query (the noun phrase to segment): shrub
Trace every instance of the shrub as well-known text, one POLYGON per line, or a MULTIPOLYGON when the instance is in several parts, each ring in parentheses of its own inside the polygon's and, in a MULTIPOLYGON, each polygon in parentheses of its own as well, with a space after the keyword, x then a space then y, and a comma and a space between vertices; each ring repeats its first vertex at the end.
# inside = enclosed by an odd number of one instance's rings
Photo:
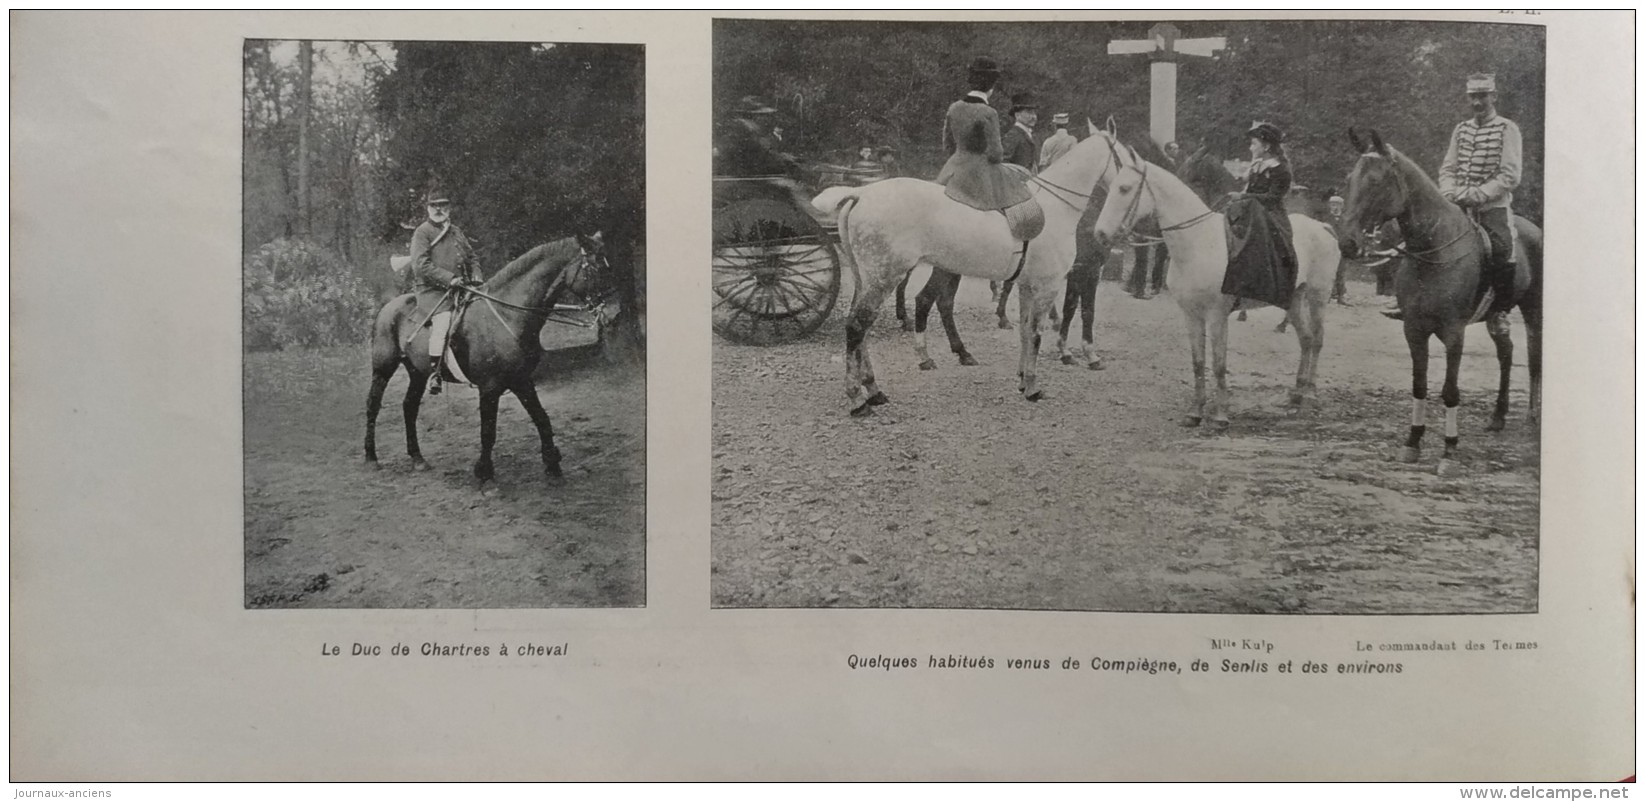
POLYGON ((281 350, 291 348, 318 347, 363 342, 369 334, 376 301, 370 289, 339 256, 313 243, 295 239, 280 238, 264 245, 246 257, 243 269, 243 344, 247 351, 281 350))

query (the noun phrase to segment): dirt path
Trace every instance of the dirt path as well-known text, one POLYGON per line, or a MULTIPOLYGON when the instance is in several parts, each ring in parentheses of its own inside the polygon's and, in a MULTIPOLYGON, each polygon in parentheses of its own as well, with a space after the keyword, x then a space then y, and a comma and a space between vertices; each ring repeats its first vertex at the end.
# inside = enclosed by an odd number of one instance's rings
MULTIPOLYGON (((844 415, 842 332, 837 321, 806 342, 763 348, 714 343, 713 593, 716 606, 962 607, 1071 610, 1320 613, 1527 612, 1537 605, 1539 448, 1537 431, 1525 421, 1524 332, 1517 324, 1513 406, 1507 433, 1485 433, 1495 385, 1495 354, 1482 326, 1470 331, 1463 369, 1462 472, 1444 480, 1433 473, 1441 444, 1437 399, 1422 464, 1396 462, 1409 414, 1409 360, 1397 324, 1380 316, 1368 284, 1350 283, 1354 307, 1330 306, 1320 372, 1320 409, 1293 415, 1283 405, 1298 360, 1295 336, 1272 332, 1281 312, 1265 308, 1229 325, 1233 426, 1221 436, 1176 425, 1191 399, 1190 363, 1181 315, 1168 296, 1139 302, 1108 281, 1099 290, 1096 342, 1109 367, 1099 372, 1051 363, 1040 374, 1049 397, 1037 405, 1021 401, 1015 390, 1016 332, 993 329, 985 283, 967 278, 960 293, 960 329, 983 366, 963 369, 944 353, 935 372, 917 371, 910 335, 897 332, 888 306, 870 338, 880 384, 894 402, 863 421, 844 415)), ((933 354, 944 340, 933 330, 933 354)))
POLYGON ((644 605, 645 402, 643 368, 589 367, 540 385, 539 394, 553 421, 565 471, 565 483, 551 487, 542 479, 538 437, 528 418, 511 397, 501 404, 495 453, 496 494, 483 497, 474 490, 471 467, 478 454, 479 425, 475 390, 457 387, 424 402, 420 422, 421 449, 434 470, 414 473, 405 454, 400 405, 406 383, 403 371, 389 385, 377 428, 382 470, 368 469, 361 460, 368 359, 363 346, 314 352, 247 355, 245 384, 246 598, 247 607, 462 608, 633 606, 644 605))

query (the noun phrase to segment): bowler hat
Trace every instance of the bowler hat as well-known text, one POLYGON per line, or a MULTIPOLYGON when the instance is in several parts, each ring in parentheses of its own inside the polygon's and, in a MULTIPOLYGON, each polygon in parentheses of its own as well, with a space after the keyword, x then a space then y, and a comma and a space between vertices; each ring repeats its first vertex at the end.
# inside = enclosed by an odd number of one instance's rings
POLYGON ((1021 110, 1038 108, 1036 99, 1032 92, 1024 92, 1016 93, 1011 96, 1011 106, 1010 113, 1015 113, 1021 110))

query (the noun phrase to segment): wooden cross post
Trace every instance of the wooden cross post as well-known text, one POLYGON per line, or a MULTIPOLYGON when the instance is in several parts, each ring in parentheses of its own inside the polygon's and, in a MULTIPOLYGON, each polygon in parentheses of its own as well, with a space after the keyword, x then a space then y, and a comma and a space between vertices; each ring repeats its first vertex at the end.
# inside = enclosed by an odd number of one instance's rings
POLYGON ((1167 21, 1151 27, 1147 40, 1118 40, 1109 42, 1108 55, 1151 54, 1150 135, 1161 146, 1175 140, 1177 61, 1184 55, 1211 57, 1215 51, 1226 48, 1226 37, 1182 39, 1178 28, 1167 21))

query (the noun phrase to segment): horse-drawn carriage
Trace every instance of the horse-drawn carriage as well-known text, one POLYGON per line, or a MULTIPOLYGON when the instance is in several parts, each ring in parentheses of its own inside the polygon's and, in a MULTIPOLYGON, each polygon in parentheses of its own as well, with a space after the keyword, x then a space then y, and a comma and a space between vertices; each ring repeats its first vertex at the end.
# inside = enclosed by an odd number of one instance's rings
MULTIPOLYGON (((712 286, 714 331, 728 340, 742 344, 771 345, 796 339, 812 333, 830 317, 840 292, 841 276, 837 226, 832 216, 810 206, 810 190, 785 177, 715 177, 714 181, 712 286)), ((884 171, 825 165, 812 168, 820 178, 820 189, 841 183, 862 184, 885 177, 884 171)))
POLYGON ((712 280, 714 330, 729 341, 744 344, 768 345, 792 340, 812 333, 830 316, 838 297, 841 281, 837 231, 832 220, 802 204, 790 180, 764 177, 718 177, 714 179, 712 280))

